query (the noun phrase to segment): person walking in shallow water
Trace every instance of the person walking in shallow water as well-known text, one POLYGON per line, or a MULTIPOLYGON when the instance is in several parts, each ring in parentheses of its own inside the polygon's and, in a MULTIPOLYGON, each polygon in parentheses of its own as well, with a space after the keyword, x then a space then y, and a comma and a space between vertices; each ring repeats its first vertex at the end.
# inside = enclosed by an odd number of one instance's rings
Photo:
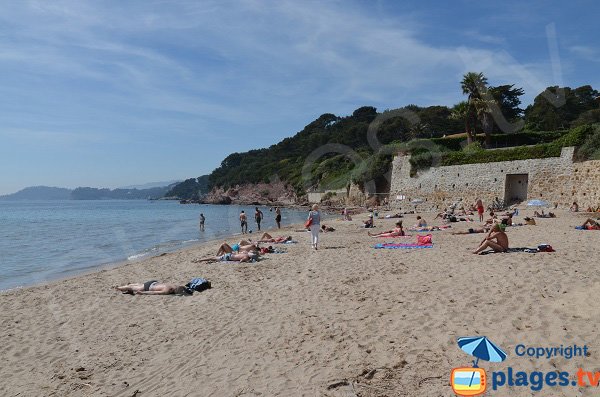
POLYGON ((277 224, 278 229, 282 228, 281 227, 281 212, 279 208, 280 207, 276 207, 275 212, 276 212, 276 216, 275 220, 277 224))
POLYGON ((241 230, 242 234, 246 234, 248 230, 247 225, 247 217, 244 211, 242 210, 239 216, 240 223, 241 227, 241 230))
POLYGON ((200 215, 199 224, 200 231, 205 231, 205 217, 202 212, 200 215))
POLYGON ((260 226, 263 216, 263 215, 262 211, 257 208, 259 207, 255 207, 255 219, 259 232, 261 229, 261 224, 260 226))
POLYGON ((318 248, 319 237, 320 227, 320 213, 318 209, 318 205, 314 204, 311 211, 309 213, 308 219, 306 220, 310 222, 311 242, 311 247, 317 250, 318 248))

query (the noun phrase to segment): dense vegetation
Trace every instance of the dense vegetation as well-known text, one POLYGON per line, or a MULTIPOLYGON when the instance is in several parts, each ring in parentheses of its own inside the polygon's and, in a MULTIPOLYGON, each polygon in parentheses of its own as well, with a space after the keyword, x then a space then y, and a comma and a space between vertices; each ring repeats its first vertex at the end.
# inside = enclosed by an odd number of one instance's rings
POLYGON ((102 188, 80 187, 73 190, 70 195, 72 200, 94 200, 117 199, 125 200, 136 199, 157 199, 163 197, 165 194, 172 186, 167 186, 165 187, 158 187, 146 189, 114 189, 102 188))
POLYGON ((209 190, 208 185, 208 175, 204 175, 197 178, 191 178, 179 183, 166 192, 165 197, 173 197, 190 199, 197 200, 204 194, 208 193, 209 190))
POLYGON ((326 112, 295 135, 267 148, 229 154, 206 179, 194 178, 184 181, 167 195, 189 198, 198 197, 198 192, 217 186, 225 188, 241 184, 282 180, 301 194, 310 188, 331 189, 345 187, 351 180, 364 186, 370 182, 379 191, 386 191, 392 156, 400 151, 411 152, 414 171, 436 164, 461 164, 560 155, 560 147, 573 143, 581 147, 579 152, 590 158, 598 155, 600 136, 588 127, 569 130, 574 127, 583 126, 600 121, 600 102, 598 92, 589 85, 573 89, 550 87, 536 97, 534 103, 522 110, 520 98, 524 90, 513 85, 489 86, 482 73, 467 73, 460 85, 467 99, 451 108, 444 106, 421 107, 410 105, 400 109, 378 113, 374 107, 366 106, 355 110, 350 116, 341 117, 326 112), (516 147, 499 151, 490 151, 486 149, 516 147))

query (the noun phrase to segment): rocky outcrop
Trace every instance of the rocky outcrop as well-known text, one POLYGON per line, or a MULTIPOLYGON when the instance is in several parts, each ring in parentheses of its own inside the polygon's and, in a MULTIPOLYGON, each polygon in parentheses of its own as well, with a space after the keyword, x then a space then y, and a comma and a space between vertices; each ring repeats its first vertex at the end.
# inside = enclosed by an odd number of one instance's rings
POLYGON ((239 185, 226 190, 222 188, 214 188, 203 198, 202 202, 208 204, 222 204, 265 205, 290 205, 298 203, 298 199, 292 187, 284 182, 280 182, 239 185))

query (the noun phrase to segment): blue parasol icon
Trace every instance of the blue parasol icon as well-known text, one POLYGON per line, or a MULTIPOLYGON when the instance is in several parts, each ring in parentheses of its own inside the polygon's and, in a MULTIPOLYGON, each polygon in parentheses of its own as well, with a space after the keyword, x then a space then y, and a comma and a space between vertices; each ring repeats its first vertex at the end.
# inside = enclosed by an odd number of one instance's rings
MULTIPOLYGON (((461 349, 470 355, 471 355, 477 358, 473 363, 474 368, 478 367, 478 362, 480 359, 492 362, 500 362, 505 360, 507 356, 505 352, 493 343, 486 337, 482 336, 483 337, 464 337, 458 338, 458 344, 461 349)), ((475 372, 473 372, 469 386, 471 386, 475 372)))

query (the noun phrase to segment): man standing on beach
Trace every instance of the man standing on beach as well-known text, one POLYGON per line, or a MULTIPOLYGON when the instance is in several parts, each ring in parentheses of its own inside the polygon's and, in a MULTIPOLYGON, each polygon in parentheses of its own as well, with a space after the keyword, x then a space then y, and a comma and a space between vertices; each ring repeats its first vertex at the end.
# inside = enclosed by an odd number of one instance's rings
POLYGON ((205 229, 205 217, 202 212, 200 215, 199 226, 201 232, 202 230, 202 233, 205 229))
POLYGON ((257 208, 259 207, 255 207, 255 219, 259 231, 261 230, 261 226, 260 226, 263 216, 263 215, 262 211, 257 208))
POLYGON ((247 217, 244 211, 242 210, 239 216, 239 220, 240 220, 242 234, 246 234, 247 232, 247 217))
POLYGON ((280 223, 281 221, 281 212, 279 208, 280 207, 276 207, 275 212, 276 212, 276 216, 275 220, 277 224, 278 229, 282 228, 281 227, 280 223))

